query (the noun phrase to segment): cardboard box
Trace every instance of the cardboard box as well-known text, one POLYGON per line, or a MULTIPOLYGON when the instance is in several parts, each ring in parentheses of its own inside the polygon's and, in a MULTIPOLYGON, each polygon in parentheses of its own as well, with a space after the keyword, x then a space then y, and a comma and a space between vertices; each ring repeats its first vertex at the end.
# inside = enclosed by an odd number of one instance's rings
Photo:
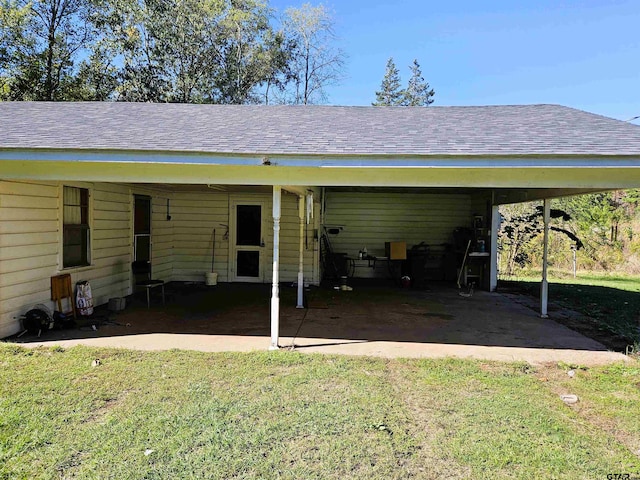
POLYGON ((385 256, 391 260, 407 260, 407 251, 406 242, 385 242, 385 256))

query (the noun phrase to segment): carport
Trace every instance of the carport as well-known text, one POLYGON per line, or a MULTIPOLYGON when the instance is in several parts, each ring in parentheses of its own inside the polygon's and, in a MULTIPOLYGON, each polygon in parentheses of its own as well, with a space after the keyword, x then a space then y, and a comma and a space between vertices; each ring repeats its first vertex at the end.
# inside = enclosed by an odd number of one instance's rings
MULTIPOLYGON (((403 289, 373 280, 355 281, 353 291, 346 292, 314 287, 307 293, 309 304, 305 310, 295 308, 296 288, 284 285, 281 290, 280 330, 279 347, 300 352, 413 358, 454 357, 537 363, 554 362, 588 365, 624 360, 624 355, 608 351, 603 345, 549 319, 540 318, 536 311, 502 294, 481 291, 470 297, 460 297, 456 288, 448 283, 432 283, 428 289, 403 289)), ((215 287, 193 286, 175 283, 168 289, 171 300, 166 307, 156 306, 148 310, 143 299, 133 300, 125 311, 106 317, 102 311, 95 331, 89 322, 80 328, 50 332, 40 338, 27 334, 17 340, 26 346, 51 345, 71 346, 80 345, 156 350, 176 348, 205 351, 243 351, 264 350, 266 337, 270 336, 268 300, 271 293, 268 285, 225 283, 215 287)))
MULTIPOLYGON (((92 221, 102 257, 70 271, 75 278, 95 278, 98 303, 132 292, 129 266, 134 254, 131 197, 137 194, 148 195, 163 242, 154 242, 150 256, 154 272, 161 272, 167 281, 193 281, 194 271, 208 271, 207 255, 190 252, 176 254, 176 247, 193 238, 179 214, 189 214, 191 223, 221 224, 215 215, 200 210, 218 192, 228 213, 232 206, 232 192, 258 195, 264 235, 258 243, 260 260, 271 265, 252 278, 270 284, 270 348, 280 346, 280 281, 297 281, 300 294, 304 283, 318 283, 320 269, 304 270, 319 263, 318 232, 335 205, 326 202, 337 189, 364 189, 364 193, 385 199, 394 188, 394 204, 402 206, 403 195, 424 195, 426 211, 446 198, 463 197, 471 223, 476 213, 483 217, 488 247, 488 288, 493 291, 497 282, 496 241, 498 205, 598 190, 640 187, 640 130, 636 126, 565 107, 553 105, 412 108, 177 105, 110 103, 20 103, 0 104, 0 119, 5 127, 0 145, 0 176, 3 180, 3 261, 0 322, 2 335, 10 335, 20 329, 15 319, 35 302, 48 302, 48 277, 64 271, 60 241, 64 208, 55 191, 71 185, 93 191, 92 221), (44 248, 48 259, 36 262, 32 254, 44 248), (281 237, 281 228, 288 221, 289 231, 281 237), (178 203, 183 212, 171 209, 178 203)), ((231 257, 228 243, 221 269, 228 271, 227 281, 243 281, 242 275, 232 276, 239 257, 231 257)), ((393 238, 386 231, 375 248, 393 238)), ((544 280, 541 313, 546 314, 544 280)), ((299 296, 291 303, 302 307, 299 296)), ((345 220, 345 232, 354 231, 345 220)), ((544 205, 548 224, 548 200, 544 205)), ((353 243, 366 245, 355 236, 353 243)), ((358 207, 371 210, 366 202, 358 207)))

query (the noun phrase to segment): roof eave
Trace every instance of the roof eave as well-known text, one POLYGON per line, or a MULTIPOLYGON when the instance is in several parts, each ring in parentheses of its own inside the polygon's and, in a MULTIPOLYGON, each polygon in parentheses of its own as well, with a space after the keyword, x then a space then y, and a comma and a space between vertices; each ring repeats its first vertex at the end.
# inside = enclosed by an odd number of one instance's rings
POLYGON ((543 153, 523 154, 470 154, 466 153, 454 154, 379 154, 357 153, 325 154, 262 152, 245 153, 241 152, 222 152, 143 150, 97 149, 26 148, 0 147, 0 160, 41 161, 64 161, 122 163, 158 163, 228 165, 233 166, 272 165, 295 167, 355 167, 388 168, 414 167, 485 168, 543 167, 547 168, 562 167, 640 167, 640 152, 636 155, 578 153, 566 154, 543 153), (385 163, 385 159, 393 162, 385 163))

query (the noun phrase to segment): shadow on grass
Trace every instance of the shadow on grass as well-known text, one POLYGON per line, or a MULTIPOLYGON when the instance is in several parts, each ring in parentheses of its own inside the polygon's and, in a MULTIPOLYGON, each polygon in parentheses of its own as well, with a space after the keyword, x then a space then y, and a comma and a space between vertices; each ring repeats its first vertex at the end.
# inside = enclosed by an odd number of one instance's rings
MULTIPOLYGON (((629 345, 639 341, 640 293, 610 287, 563 283, 549 283, 550 313, 559 307, 576 311, 586 317, 553 318, 575 330, 597 340, 611 348, 623 351, 629 345)), ((504 292, 512 292, 525 294, 534 298, 540 298, 540 282, 501 280, 499 284, 499 289, 504 292)))

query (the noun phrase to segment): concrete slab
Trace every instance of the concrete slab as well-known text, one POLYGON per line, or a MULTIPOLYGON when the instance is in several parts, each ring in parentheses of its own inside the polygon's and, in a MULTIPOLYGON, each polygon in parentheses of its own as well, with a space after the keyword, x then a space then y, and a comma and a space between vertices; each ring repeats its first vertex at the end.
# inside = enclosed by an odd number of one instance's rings
MULTIPOLYGON (((477 292, 471 297, 462 297, 451 286, 436 286, 429 290, 406 290, 384 286, 358 286, 351 292, 315 289, 310 293, 312 309, 295 309, 295 289, 282 288, 280 347, 315 353, 419 358, 455 357, 536 363, 559 362, 593 365, 627 360, 624 355, 608 351, 603 345, 549 319, 541 319, 536 312, 500 294, 477 292)), ((269 344, 269 287, 264 285, 236 285, 208 288, 197 286, 173 286, 170 303, 165 309, 157 306, 149 310, 141 301, 114 317, 102 321, 99 330, 93 331, 89 325, 81 329, 53 332, 42 338, 24 337, 15 341, 31 346, 44 345, 113 347, 145 350, 184 349, 214 352, 266 350, 269 344)))

